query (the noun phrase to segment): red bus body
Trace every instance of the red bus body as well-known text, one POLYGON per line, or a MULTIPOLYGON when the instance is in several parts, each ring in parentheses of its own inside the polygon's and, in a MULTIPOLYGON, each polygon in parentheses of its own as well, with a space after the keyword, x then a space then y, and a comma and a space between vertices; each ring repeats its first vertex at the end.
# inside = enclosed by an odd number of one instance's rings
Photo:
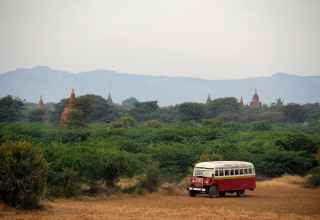
POLYGON ((203 167, 195 167, 194 174, 190 181, 190 185, 188 188, 190 195, 193 196, 198 193, 209 193, 211 187, 214 187, 215 192, 219 195, 223 195, 226 193, 243 193, 247 190, 254 190, 256 187, 256 180, 254 168, 253 164, 247 162, 237 161, 219 161, 215 162, 207 162, 199 163, 203 167), (196 173, 196 169, 204 171, 203 176, 201 172, 196 173))
POLYGON ((193 187, 198 188, 202 188, 206 189, 213 185, 217 186, 218 192, 228 192, 242 190, 254 190, 256 187, 256 178, 255 176, 247 177, 239 177, 223 179, 218 179, 206 177, 196 177, 192 176, 190 183, 191 182, 190 186, 193 187))

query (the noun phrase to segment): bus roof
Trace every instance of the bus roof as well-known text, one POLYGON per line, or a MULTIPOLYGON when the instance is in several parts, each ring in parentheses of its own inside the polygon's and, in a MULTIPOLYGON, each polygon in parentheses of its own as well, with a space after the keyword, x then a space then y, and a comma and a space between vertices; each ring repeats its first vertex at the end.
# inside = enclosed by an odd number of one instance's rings
POLYGON ((228 168, 245 167, 254 167, 254 165, 252 163, 243 161, 209 161, 207 162, 202 162, 195 164, 195 168, 205 168, 209 169, 220 168, 228 168))

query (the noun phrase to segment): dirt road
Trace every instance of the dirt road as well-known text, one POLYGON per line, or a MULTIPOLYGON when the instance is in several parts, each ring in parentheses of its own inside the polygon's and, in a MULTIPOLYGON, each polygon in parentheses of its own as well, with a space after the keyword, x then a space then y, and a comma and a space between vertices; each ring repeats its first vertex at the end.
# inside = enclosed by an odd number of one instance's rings
POLYGON ((258 182, 256 191, 248 192, 246 197, 240 198, 229 196, 222 198, 212 198, 202 197, 191 198, 185 195, 170 195, 163 193, 155 193, 141 196, 123 195, 116 195, 109 198, 58 199, 53 202, 45 202, 45 206, 44 210, 38 211, 17 211, 0 204, 0 219, 59 219, 70 219, 74 220, 87 219, 184 219, 199 219, 203 220, 210 219, 241 219, 245 220, 250 219, 285 219, 289 220, 296 219, 320 219, 320 189, 306 189, 298 185, 271 181, 265 182, 258 182))

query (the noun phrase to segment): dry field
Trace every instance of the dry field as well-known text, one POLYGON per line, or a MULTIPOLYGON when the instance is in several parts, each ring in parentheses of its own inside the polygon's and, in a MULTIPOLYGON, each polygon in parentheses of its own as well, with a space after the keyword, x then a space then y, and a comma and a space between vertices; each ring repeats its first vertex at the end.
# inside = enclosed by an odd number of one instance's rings
POLYGON ((214 198, 210 199, 204 196, 194 198, 190 198, 179 190, 171 190, 169 194, 163 191, 158 193, 149 194, 141 196, 125 195, 117 195, 107 198, 90 198, 84 197, 77 199, 58 199, 53 202, 48 201, 44 203, 44 210, 36 211, 17 211, 0 204, 0 219, 24 219, 28 220, 33 219, 70 219, 74 220, 87 219, 184 219, 199 219, 203 220, 210 219, 237 219, 242 220, 253 219, 284 219, 288 220, 303 219, 320 219, 320 189, 304 189, 300 184, 302 180, 296 177, 285 177, 271 181, 259 182, 256 190, 252 192, 248 192, 246 197, 239 198, 231 196, 223 198, 214 198))

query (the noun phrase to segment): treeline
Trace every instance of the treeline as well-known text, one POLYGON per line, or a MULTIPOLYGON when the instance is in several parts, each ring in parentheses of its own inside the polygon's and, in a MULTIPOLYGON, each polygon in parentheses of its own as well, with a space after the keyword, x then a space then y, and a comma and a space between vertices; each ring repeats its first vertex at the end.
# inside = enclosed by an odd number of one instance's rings
MULTIPOLYGON (((280 98, 270 105, 263 105, 258 108, 251 108, 240 104, 236 98, 229 97, 225 98, 220 98, 204 103, 195 103, 187 102, 173 106, 163 107, 159 107, 157 101, 140 102, 136 99, 132 97, 125 100, 120 104, 110 103, 101 96, 91 95, 78 96, 76 100, 75 110, 71 116, 69 126, 74 127, 82 127, 93 122, 102 122, 109 123, 117 120, 124 116, 129 116, 138 122, 143 122, 152 120, 156 120, 160 122, 174 122, 193 121, 197 122, 218 117, 226 121, 244 122, 261 121, 263 120, 272 122, 283 123, 291 123, 312 122, 320 120, 320 103, 302 105, 293 103, 286 104, 286 106, 280 98)), ((14 122, 18 121, 41 122, 47 122, 57 126, 68 99, 64 99, 57 103, 53 103, 47 104, 45 109, 38 109, 36 104, 22 102, 19 98, 15 98, 11 96, 0 98, 0 122, 14 122)))

